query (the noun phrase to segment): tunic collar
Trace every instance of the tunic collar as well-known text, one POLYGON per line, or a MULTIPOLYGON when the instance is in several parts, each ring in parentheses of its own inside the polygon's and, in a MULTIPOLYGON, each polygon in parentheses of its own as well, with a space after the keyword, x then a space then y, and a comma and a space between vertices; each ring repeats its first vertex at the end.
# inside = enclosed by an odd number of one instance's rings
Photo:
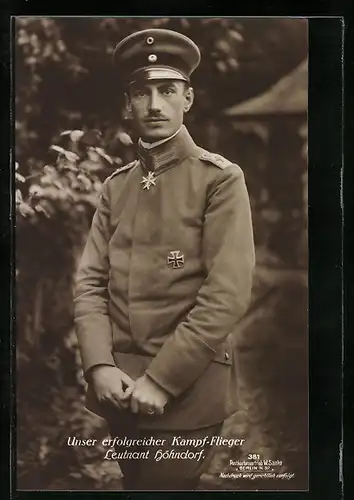
POLYGON ((177 135, 180 131, 183 125, 173 134, 173 135, 164 139, 157 141, 153 143, 147 143, 143 142, 140 138, 139 142, 143 149, 151 149, 161 144, 170 140, 177 135))
POLYGON ((183 125, 178 133, 166 141, 149 149, 144 148, 140 141, 138 147, 138 154, 141 165, 144 171, 153 171, 157 175, 158 175, 180 163, 188 157, 198 154, 200 148, 195 143, 184 125, 183 125))

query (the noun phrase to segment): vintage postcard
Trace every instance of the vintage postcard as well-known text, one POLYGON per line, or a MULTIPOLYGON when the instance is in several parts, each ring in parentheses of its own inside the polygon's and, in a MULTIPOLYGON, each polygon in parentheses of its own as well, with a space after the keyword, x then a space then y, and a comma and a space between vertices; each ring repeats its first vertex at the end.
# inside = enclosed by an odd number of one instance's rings
POLYGON ((18 490, 95 490, 308 491, 309 485, 308 232, 308 22, 307 18, 169 17, 18 17, 14 18, 14 80, 16 229, 17 463, 16 481, 18 490))

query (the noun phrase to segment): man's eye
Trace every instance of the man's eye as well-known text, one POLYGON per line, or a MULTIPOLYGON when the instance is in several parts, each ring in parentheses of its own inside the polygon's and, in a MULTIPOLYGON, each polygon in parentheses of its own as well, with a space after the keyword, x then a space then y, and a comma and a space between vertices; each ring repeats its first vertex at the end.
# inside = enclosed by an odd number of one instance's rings
POLYGON ((170 95, 174 93, 174 89, 172 88, 167 88, 162 91, 164 95, 170 95))
POLYGON ((147 94, 146 93, 145 91, 141 89, 138 89, 134 91, 134 97, 143 97, 147 94))

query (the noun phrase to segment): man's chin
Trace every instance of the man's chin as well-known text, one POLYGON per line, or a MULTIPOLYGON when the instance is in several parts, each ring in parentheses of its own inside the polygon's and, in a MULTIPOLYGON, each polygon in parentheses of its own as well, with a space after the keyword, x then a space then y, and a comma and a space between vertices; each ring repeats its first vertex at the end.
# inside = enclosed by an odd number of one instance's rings
POLYGON ((175 127, 171 126, 171 124, 167 121, 155 122, 147 123, 142 127, 141 132, 141 137, 144 142, 155 142, 166 139, 172 136, 175 131, 175 127))
POLYGON ((172 133, 171 132, 155 130, 156 131, 149 131, 149 133, 143 133, 141 137, 144 142, 149 142, 147 143, 155 142, 166 139, 172 135, 172 133))

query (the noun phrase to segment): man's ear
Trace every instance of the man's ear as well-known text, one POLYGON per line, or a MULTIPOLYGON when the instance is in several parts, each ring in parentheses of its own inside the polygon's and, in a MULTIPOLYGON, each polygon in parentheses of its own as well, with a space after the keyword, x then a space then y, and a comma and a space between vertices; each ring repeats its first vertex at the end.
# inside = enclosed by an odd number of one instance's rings
POLYGON ((132 114, 131 103, 130 96, 128 92, 125 92, 124 96, 125 98, 125 110, 126 116, 129 120, 131 118, 132 114))
POLYGON ((184 112, 186 113, 189 111, 193 104, 194 100, 194 90, 192 87, 188 87, 185 92, 184 95, 184 112))

